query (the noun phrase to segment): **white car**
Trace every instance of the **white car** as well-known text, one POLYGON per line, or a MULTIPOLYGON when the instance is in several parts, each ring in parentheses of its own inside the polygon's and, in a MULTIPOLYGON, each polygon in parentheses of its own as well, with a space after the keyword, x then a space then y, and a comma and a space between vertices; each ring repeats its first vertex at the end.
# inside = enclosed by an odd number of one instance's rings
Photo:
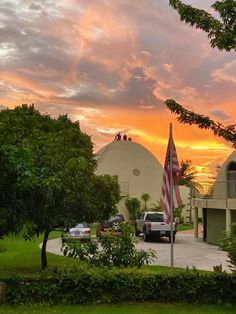
POLYGON ((90 230, 91 232, 89 225, 85 222, 81 223, 79 223, 74 227, 69 229, 69 230, 65 235, 66 238, 71 238, 75 239, 88 238, 90 237, 90 230))

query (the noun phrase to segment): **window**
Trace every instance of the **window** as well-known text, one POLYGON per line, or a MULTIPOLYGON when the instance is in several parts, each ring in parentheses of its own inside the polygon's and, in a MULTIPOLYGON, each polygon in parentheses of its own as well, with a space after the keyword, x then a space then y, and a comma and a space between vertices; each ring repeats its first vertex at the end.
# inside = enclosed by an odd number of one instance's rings
POLYGON ((152 214, 147 214, 145 221, 146 219, 146 221, 157 222, 163 222, 163 214, 161 213, 150 213, 152 214))
POLYGON ((229 166, 228 164, 227 175, 227 197, 230 198, 236 198, 236 163, 234 162, 230 162, 229 166))

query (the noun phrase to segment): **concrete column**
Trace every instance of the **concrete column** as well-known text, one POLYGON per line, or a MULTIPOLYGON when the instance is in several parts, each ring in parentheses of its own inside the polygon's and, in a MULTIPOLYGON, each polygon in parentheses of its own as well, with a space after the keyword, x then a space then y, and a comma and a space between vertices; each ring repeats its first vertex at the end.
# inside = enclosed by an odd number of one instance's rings
POLYGON ((231 210, 227 208, 226 209, 226 230, 227 232, 231 232, 231 222, 232 224, 231 219, 231 210))
POLYGON ((197 238, 198 238, 198 207, 194 207, 194 237, 197 238))

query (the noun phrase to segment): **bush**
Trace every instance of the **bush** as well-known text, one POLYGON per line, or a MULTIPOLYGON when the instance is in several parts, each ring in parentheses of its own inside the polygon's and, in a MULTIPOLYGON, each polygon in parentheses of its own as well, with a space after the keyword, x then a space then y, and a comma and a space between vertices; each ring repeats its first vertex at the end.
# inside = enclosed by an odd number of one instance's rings
POLYGON ((63 245, 62 249, 64 256, 76 258, 80 258, 80 260, 87 261, 89 264, 97 266, 106 266, 110 267, 114 266, 119 267, 136 267, 140 268, 143 264, 148 264, 156 257, 156 253, 152 250, 145 251, 143 250, 137 250, 135 247, 135 239, 131 235, 133 231, 131 226, 125 223, 121 225, 121 232, 119 236, 114 237, 109 231, 108 234, 102 238, 98 239, 88 239, 88 241, 80 241, 72 239, 65 241, 63 245))
POLYGON ((182 215, 182 211, 185 206, 185 205, 182 206, 178 208, 175 208, 173 212, 174 216, 174 218, 177 218, 178 219, 178 223, 183 224, 184 222, 184 217, 182 215))
POLYGON ((231 226, 231 231, 230 233, 224 232, 223 238, 221 239, 220 244, 220 248, 228 253, 229 261, 231 265, 229 267, 231 268, 232 272, 236 272, 236 223, 233 223, 231 226))
POLYGON ((81 268, 68 271, 62 271, 46 272, 36 276, 29 275, 22 277, 3 279, 6 285, 5 294, 5 303, 10 304, 43 303, 52 304, 71 304, 100 303, 138 301, 177 302, 213 304, 226 303, 236 304, 236 276, 231 274, 223 273, 200 273, 195 270, 188 270, 179 272, 172 274, 159 274, 146 270, 131 268, 119 269, 115 268, 111 269, 90 267, 90 268, 81 268))

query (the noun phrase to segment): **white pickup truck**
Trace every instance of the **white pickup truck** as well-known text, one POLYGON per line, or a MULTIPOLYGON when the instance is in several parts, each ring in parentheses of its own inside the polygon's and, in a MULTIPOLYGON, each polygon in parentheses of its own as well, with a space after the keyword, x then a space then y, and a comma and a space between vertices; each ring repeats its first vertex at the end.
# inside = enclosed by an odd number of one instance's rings
MULTIPOLYGON (((155 237, 158 238, 164 237, 168 237, 170 242, 171 242, 171 224, 168 224, 164 222, 163 216, 163 212, 143 212, 140 218, 136 220, 135 227, 135 233, 138 237, 140 233, 143 233, 143 237, 145 242, 155 237)), ((177 231, 176 228, 176 223, 174 220, 173 225, 173 243, 175 240, 175 236, 177 231)))

